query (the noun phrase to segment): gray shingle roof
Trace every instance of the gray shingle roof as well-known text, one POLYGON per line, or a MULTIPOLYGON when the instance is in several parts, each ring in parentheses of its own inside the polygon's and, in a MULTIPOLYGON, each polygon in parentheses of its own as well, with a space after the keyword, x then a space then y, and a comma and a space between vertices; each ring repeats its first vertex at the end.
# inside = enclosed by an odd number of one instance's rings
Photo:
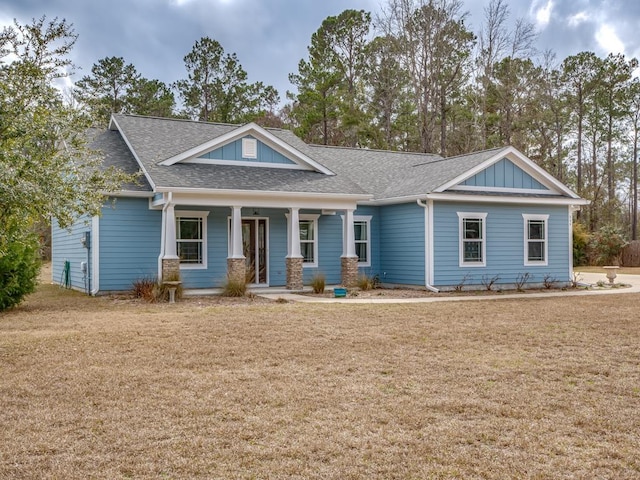
MULTIPOLYGON (((239 126, 168 119, 122 115, 116 115, 115 119, 147 172, 157 187, 184 188, 199 188, 286 192, 368 195, 366 191, 344 175, 330 175, 304 170, 292 170, 263 167, 247 167, 223 165, 180 163, 168 166, 158 164, 163 161, 238 128, 239 126)), ((271 133, 312 158, 314 154, 307 145, 290 132, 278 129, 267 129, 271 133)))
MULTIPOLYGON (((159 165, 163 161, 173 157, 237 129, 237 125, 219 124, 172 119, 124 115, 114 115, 115 120, 156 187, 177 188, 190 188, 284 192, 371 195, 378 200, 425 195, 509 148, 504 147, 447 158, 431 154, 308 145, 288 130, 267 128, 268 132, 336 174, 330 175, 311 171, 262 167, 185 163, 178 163, 169 166, 159 165)), ((107 159, 112 164, 120 163, 128 169, 133 169, 132 156, 117 131, 101 133, 101 142, 108 152, 107 159)))
MULTIPOLYGON (((135 174, 140 172, 139 166, 126 144, 119 133, 115 131, 108 131, 89 130, 89 136, 88 145, 91 149, 101 151, 104 155, 103 166, 108 167, 114 167, 128 174, 135 174)), ((153 190, 147 180, 143 175, 139 175, 136 183, 128 183, 122 186, 123 190, 131 191, 150 192, 153 190)))
POLYGON ((433 154, 425 154, 335 147, 313 146, 312 148, 322 155, 322 163, 336 173, 349 176, 364 189, 372 193, 375 199, 385 199, 419 195, 428 193, 499 153, 504 147, 453 157, 444 158, 433 154))

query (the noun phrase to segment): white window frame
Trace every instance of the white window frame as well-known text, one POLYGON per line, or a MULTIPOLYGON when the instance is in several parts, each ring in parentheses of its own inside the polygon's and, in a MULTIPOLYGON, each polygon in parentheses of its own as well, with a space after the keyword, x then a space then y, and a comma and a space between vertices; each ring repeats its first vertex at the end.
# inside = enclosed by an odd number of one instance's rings
POLYGON ((524 228, 524 266, 548 266, 548 223, 549 215, 535 214, 522 214, 523 218, 524 228), (543 221, 544 229, 544 238, 540 240, 533 240, 529 238, 529 221, 543 221), (537 260, 529 260, 529 243, 534 242, 543 243, 544 247, 543 251, 544 253, 544 260, 541 261, 537 260))
POLYGON ((209 211, 193 211, 175 210, 176 234, 176 252, 179 252, 178 244, 182 241, 178 236, 180 233, 180 228, 179 223, 181 218, 199 218, 202 222, 202 239, 196 241, 202 243, 202 261, 198 264, 189 264, 180 262, 180 270, 191 270, 208 269, 208 259, 207 252, 208 248, 207 235, 207 218, 209 214, 209 211))
POLYGON ((258 148, 257 143, 257 139, 251 138, 242 138, 242 158, 253 159, 257 159, 257 152, 258 148))
POLYGON ((486 227, 488 213, 484 212, 457 212, 459 220, 459 267, 486 267, 487 260, 486 257, 486 246, 487 242, 486 227), (481 242, 481 250, 482 260, 481 262, 465 261, 464 256, 464 244, 465 240, 464 235, 464 220, 481 220, 482 222, 481 242))
MULTIPOLYGON (((318 239, 319 235, 318 224, 318 219, 320 215, 316 214, 299 214, 299 223, 303 221, 311 221, 313 224, 314 239, 310 241, 305 241, 305 243, 313 243, 313 252, 314 262, 305 262, 303 259, 303 268, 318 268, 318 239)), ((302 240, 299 240, 301 245, 302 250, 302 240)))
POLYGON ((372 216, 364 216, 360 215, 353 217, 354 223, 354 240, 356 244, 361 243, 366 244, 366 257, 367 261, 363 262, 359 261, 358 264, 359 267, 371 267, 371 222, 372 216), (355 239, 355 223, 364 221, 366 229, 366 240, 364 241, 355 239))

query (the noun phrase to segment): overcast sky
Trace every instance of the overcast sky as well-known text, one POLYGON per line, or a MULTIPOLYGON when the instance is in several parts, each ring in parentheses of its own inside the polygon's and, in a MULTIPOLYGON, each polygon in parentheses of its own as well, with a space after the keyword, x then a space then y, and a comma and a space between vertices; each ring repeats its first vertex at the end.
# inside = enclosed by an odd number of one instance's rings
MULTIPOLYGON (((95 62, 107 56, 123 57, 127 63, 132 63, 144 77, 170 83, 186 76, 183 59, 199 38, 207 36, 219 41, 226 53, 236 53, 251 82, 260 81, 277 88, 283 101, 286 90, 294 88, 288 82, 289 73, 295 72, 300 59, 305 58, 312 33, 316 31, 327 16, 336 15, 346 9, 364 9, 375 14, 386 0, 3 0, 0 4, 0 25, 9 25, 15 17, 21 24, 42 16, 64 18, 73 24, 79 37, 72 55, 73 61, 81 68, 74 79, 88 73, 95 62)), ((587 49, 605 57, 609 53, 623 53, 629 57, 640 57, 640 0, 510 0, 511 18, 524 17, 536 25, 539 32, 538 50, 555 50, 558 60, 587 49)), ((489 0, 463 0, 469 15, 465 24, 477 33, 483 20, 483 10, 489 0)))

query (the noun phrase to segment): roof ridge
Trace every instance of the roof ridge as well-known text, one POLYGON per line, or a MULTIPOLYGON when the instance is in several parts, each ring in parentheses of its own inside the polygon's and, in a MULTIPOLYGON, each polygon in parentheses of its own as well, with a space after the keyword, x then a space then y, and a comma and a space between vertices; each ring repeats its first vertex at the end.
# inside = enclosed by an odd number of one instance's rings
POLYGON ((294 133, 291 130, 286 128, 270 127, 261 126, 255 122, 237 123, 214 122, 208 121, 196 120, 185 118, 167 117, 147 115, 129 114, 120 113, 113 116, 126 117, 130 117, 143 119, 158 120, 170 121, 194 124, 218 126, 222 126, 239 128, 250 123, 254 123, 265 130, 282 131, 294 133))
POLYGON ((332 145, 327 145, 315 144, 311 143, 306 145, 310 147, 319 148, 335 149, 340 150, 350 150, 361 151, 378 152, 388 154, 399 154, 408 155, 441 157, 439 154, 422 152, 418 152, 398 150, 390 150, 380 149, 361 147, 352 147, 332 145))

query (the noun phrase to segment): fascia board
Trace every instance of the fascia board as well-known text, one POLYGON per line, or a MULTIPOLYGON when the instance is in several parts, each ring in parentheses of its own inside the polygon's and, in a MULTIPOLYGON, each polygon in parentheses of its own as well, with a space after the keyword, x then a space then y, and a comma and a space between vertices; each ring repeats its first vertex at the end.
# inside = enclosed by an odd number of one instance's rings
POLYGON ((486 195, 461 195, 446 193, 431 193, 421 197, 433 200, 461 202, 488 203, 532 204, 547 205, 588 205, 591 201, 580 198, 557 198, 525 197, 496 196, 486 195))
POLYGON ((151 177, 136 153, 126 135, 121 128, 118 123, 115 117, 112 114, 110 122, 110 130, 117 130, 120 134, 132 155, 133 155, 140 168, 151 187, 155 190, 155 184, 151 177))

